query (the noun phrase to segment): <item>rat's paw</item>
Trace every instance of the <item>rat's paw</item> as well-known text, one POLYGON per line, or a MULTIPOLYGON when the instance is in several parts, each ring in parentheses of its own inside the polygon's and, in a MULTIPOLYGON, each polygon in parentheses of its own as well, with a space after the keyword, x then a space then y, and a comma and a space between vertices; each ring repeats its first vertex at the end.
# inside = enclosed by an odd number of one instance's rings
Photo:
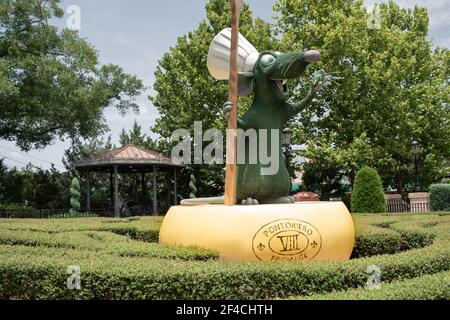
POLYGON ((248 198, 244 200, 242 200, 241 205, 259 205, 259 204, 258 200, 252 198, 248 198))
POLYGON ((314 64, 320 60, 321 56, 320 52, 316 50, 310 50, 305 53, 304 58, 305 61, 311 64, 314 64))

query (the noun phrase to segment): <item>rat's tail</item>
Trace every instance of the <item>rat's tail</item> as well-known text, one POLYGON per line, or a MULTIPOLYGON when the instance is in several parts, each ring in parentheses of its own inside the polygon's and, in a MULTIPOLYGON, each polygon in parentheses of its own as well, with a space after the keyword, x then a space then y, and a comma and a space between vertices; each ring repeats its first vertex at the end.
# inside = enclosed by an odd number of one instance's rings
POLYGON ((209 198, 202 198, 186 199, 181 201, 181 206, 192 206, 209 205, 224 204, 224 197, 211 197, 209 198))

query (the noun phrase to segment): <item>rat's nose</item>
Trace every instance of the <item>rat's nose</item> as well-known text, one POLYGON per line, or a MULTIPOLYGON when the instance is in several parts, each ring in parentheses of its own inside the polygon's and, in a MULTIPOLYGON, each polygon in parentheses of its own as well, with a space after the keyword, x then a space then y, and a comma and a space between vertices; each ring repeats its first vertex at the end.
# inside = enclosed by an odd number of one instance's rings
POLYGON ((316 63, 321 57, 321 55, 319 51, 315 50, 309 50, 311 51, 307 51, 304 56, 304 60, 309 63, 312 64, 316 63))

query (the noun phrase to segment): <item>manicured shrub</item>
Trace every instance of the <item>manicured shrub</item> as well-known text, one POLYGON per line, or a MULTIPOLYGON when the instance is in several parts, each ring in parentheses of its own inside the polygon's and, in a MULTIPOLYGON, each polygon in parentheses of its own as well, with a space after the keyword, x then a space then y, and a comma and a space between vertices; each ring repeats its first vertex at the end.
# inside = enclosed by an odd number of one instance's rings
POLYGON ((218 253, 211 250, 197 248, 175 247, 164 246, 154 243, 146 243, 132 240, 122 236, 113 234, 109 232, 91 231, 68 232, 51 234, 42 232, 26 231, 13 231, 5 229, 0 229, 0 244, 5 245, 18 245, 36 247, 60 248, 89 250, 107 253, 124 257, 145 257, 167 259, 198 260, 218 259, 218 253))
POLYGON ((386 211, 386 204, 384 196, 384 192, 382 187, 381 180, 376 170, 365 166, 358 173, 356 177, 352 197, 352 212, 359 213, 382 213, 386 211))
POLYGON ((71 185, 70 192, 70 197, 71 213, 73 213, 79 211, 81 207, 80 201, 81 195, 80 186, 79 182, 77 178, 73 178, 71 185))
MULTIPOLYGON (((385 254, 393 254, 409 250, 427 247, 431 245, 435 238, 434 234, 417 229, 417 228, 394 230, 390 228, 375 228, 367 232, 357 232, 355 246, 352 256, 352 258, 359 258, 385 254)), ((391 226, 388 222, 385 226, 391 226)))
POLYGON ((370 214, 354 214, 354 218, 358 236, 367 238, 365 245, 356 244, 367 253, 380 255, 346 261, 306 263, 254 263, 228 262, 195 257, 195 250, 163 247, 157 244, 134 241, 126 236, 120 236, 111 231, 101 231, 101 228, 135 228, 139 230, 157 230, 162 218, 118 219, 26 220, 0 219, 0 238, 8 244, 0 245, 0 299, 185 299, 189 300, 204 299, 261 299, 284 298, 295 296, 307 296, 363 288, 368 279, 367 268, 372 265, 379 266, 382 272, 382 286, 450 270, 449 234, 450 216, 434 214, 406 215, 370 214), (68 290, 66 284, 68 266, 79 266, 81 270, 81 290, 68 290), (402 250, 428 244, 428 247, 390 255, 379 248, 402 250), (370 246, 377 246, 376 237, 383 243, 373 250, 370 246))
POLYGON ((432 275, 427 275, 403 281, 398 281, 388 284, 381 284, 381 288, 378 290, 369 290, 364 288, 322 295, 317 295, 306 298, 309 300, 445 300, 450 300, 450 289, 449 285, 450 281, 450 272, 446 271, 432 275))
POLYGON ((450 211, 450 184, 435 184, 431 186, 430 187, 430 206, 432 211, 450 211))
POLYGON ((218 261, 201 262, 187 261, 174 261, 168 264, 167 260, 143 258, 126 258, 102 254, 89 254, 84 251, 13 246, 0 246, 0 298, 5 299, 185 299, 189 300, 206 299, 260 299, 283 298, 294 296, 303 296, 363 287, 367 281, 367 266, 376 265, 382 269, 384 283, 446 271, 450 269, 448 248, 444 245, 434 245, 433 247, 411 251, 399 254, 340 262, 300 264, 296 263, 226 263, 218 261), (81 266, 81 291, 68 290, 66 286, 67 268, 72 265, 81 266))

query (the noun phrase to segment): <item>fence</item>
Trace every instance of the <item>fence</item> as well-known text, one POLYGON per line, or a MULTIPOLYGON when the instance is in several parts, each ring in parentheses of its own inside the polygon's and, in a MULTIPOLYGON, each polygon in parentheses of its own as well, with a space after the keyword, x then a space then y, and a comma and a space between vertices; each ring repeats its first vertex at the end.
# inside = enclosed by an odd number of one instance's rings
MULTIPOLYGON (((0 210, 0 218, 21 219, 53 219, 76 218, 103 217, 115 217, 114 209, 107 208, 105 209, 95 209, 88 211, 80 210, 82 211, 72 212, 68 209, 54 209, 46 210, 24 209, 4 209, 0 210)), ((152 212, 150 211, 143 211, 142 208, 133 207, 129 209, 125 212, 121 210, 121 217, 138 216, 142 216, 149 215, 144 212, 152 212)))
POLYGON ((78 212, 70 212, 70 210, 60 209, 47 209, 43 210, 27 209, 4 209, 0 211, 0 218, 23 219, 52 219, 73 218, 96 217, 106 214, 102 211, 94 212, 86 212, 82 211, 78 212))
POLYGON ((413 213, 425 212, 430 211, 429 197, 429 193, 410 193, 407 198, 403 198, 402 195, 396 194, 398 195, 386 195, 387 211, 390 213, 404 213, 408 212, 413 213))

